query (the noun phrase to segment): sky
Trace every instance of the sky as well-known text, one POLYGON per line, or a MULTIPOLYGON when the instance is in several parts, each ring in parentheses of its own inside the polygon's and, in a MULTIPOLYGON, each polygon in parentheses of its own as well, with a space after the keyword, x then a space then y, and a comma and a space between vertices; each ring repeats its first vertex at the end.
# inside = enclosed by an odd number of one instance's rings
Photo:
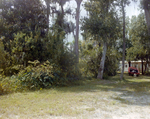
POLYGON ((139 6, 140 2, 139 1, 141 0, 139 0, 135 3, 136 2, 131 2, 129 6, 126 7, 126 15, 130 17, 131 19, 132 15, 136 15, 136 17, 139 13, 140 14, 139 6))
MULTIPOLYGON (((138 12, 138 7, 140 3, 140 0, 137 0, 137 2, 134 2, 132 1, 129 6, 126 6, 126 15, 130 17, 130 19, 132 15, 137 15, 141 12, 139 10, 138 12)), ((73 0, 67 3, 66 4, 65 6, 69 6, 74 9, 76 8, 76 4, 75 0, 73 0)), ((86 11, 84 9, 82 5, 83 5, 85 1, 86 1, 88 0, 83 0, 81 7, 81 17, 86 15, 86 11)))
MULTIPOLYGON (((126 6, 125 12, 126 10, 126 16, 129 16, 130 19, 133 15, 136 15, 137 16, 140 12, 139 8, 140 0, 137 0, 136 4, 135 2, 131 2, 129 6, 126 6)), ((65 6, 67 7, 68 6, 72 8, 73 9, 77 8, 76 7, 76 3, 75 0, 73 0, 67 3, 66 4, 65 6)), ((83 1, 81 7, 80 18, 81 18, 87 15, 86 11, 85 11, 83 6, 82 5, 83 5, 85 1, 86 1, 88 0, 83 0, 83 1)), ((70 42, 74 39, 72 33, 70 36, 69 34, 66 38, 68 42, 70 42)), ((79 39, 82 40, 82 36, 80 35, 79 34, 79 39)))

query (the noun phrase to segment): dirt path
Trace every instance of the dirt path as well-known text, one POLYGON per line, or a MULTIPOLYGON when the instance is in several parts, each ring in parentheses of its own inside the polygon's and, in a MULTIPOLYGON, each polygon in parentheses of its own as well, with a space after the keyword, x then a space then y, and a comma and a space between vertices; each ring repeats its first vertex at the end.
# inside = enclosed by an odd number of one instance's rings
POLYGON ((81 95, 88 95, 88 97, 92 97, 90 98, 92 99, 87 101, 82 105, 76 108, 84 110, 82 114, 81 114, 76 117, 69 117, 65 116, 55 117, 51 117, 49 118, 63 119, 61 118, 67 119, 65 118, 72 119, 150 119, 150 94, 149 92, 150 90, 144 91, 140 91, 138 92, 126 90, 127 86, 123 87, 118 87, 105 91, 93 90, 90 92, 86 92, 78 94, 78 96, 81 95))
MULTIPOLYGON (((89 101, 90 102, 85 102, 85 104, 78 107, 76 107, 84 110, 82 114, 78 115, 77 117, 59 116, 50 116, 50 118, 47 114, 47 118, 62 119, 150 119, 150 95, 144 94, 146 93, 142 93, 139 95, 137 95, 133 93, 129 95, 128 92, 116 92, 108 91, 105 96, 99 97, 102 95, 100 94, 95 96, 95 100, 89 101), (98 102, 95 101, 97 100, 98 102)), ((80 95, 94 95, 91 93, 83 93, 80 95)))

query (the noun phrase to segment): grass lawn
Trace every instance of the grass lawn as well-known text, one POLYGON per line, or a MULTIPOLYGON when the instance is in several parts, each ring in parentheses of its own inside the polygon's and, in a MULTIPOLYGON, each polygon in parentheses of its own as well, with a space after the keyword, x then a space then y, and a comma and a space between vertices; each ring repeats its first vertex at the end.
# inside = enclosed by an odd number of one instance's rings
POLYGON ((150 77, 146 76, 132 77, 125 74, 126 81, 122 82, 119 81, 119 75, 110 78, 110 80, 96 80, 98 79, 88 80, 84 81, 81 85, 69 87, 63 87, 55 88, 47 90, 43 90, 31 92, 16 93, 5 95, 0 96, 0 119, 9 119, 7 118, 13 119, 17 118, 22 119, 35 119, 39 118, 39 119, 43 118, 52 119, 110 119, 119 119, 123 118, 127 119, 130 118, 134 119, 139 119, 143 118, 150 119, 150 77))

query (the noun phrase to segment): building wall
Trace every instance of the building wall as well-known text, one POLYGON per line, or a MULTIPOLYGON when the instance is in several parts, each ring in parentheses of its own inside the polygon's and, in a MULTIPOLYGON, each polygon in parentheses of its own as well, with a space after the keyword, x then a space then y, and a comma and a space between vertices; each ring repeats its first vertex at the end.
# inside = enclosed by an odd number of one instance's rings
MULTIPOLYGON (((129 65, 127 61, 125 61, 124 66, 124 72, 128 72, 128 69, 129 65)), ((119 68, 120 72, 122 69, 122 61, 120 61, 119 68)))
MULTIPOLYGON (((131 67, 134 67, 138 69, 141 74, 142 71, 142 65, 141 61, 131 61, 131 67)), ((124 72, 128 72, 129 65, 127 61, 125 61, 124 68, 124 72)), ((122 69, 122 61, 120 61, 119 68, 121 71, 122 69)), ((144 71, 145 69, 145 64, 144 62, 143 69, 144 71)), ((149 66, 147 64, 147 70, 149 70, 149 66)))

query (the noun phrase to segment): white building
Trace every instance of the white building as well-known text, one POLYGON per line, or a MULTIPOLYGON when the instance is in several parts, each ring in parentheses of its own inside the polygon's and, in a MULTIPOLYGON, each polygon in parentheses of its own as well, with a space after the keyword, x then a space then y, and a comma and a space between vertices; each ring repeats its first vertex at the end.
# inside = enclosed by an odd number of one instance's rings
MULTIPOLYGON (((138 61, 131 61, 131 67, 134 67, 138 69, 141 74, 142 70, 142 63, 139 59, 138 61)), ((124 66, 124 72, 128 72, 129 64, 127 61, 125 61, 124 66)), ((122 69, 122 61, 120 61, 119 68, 120 72, 122 69)), ((143 70, 145 70, 145 63, 147 62, 143 62, 143 70)), ((146 70, 148 71, 149 69, 148 63, 147 66, 146 70)))

